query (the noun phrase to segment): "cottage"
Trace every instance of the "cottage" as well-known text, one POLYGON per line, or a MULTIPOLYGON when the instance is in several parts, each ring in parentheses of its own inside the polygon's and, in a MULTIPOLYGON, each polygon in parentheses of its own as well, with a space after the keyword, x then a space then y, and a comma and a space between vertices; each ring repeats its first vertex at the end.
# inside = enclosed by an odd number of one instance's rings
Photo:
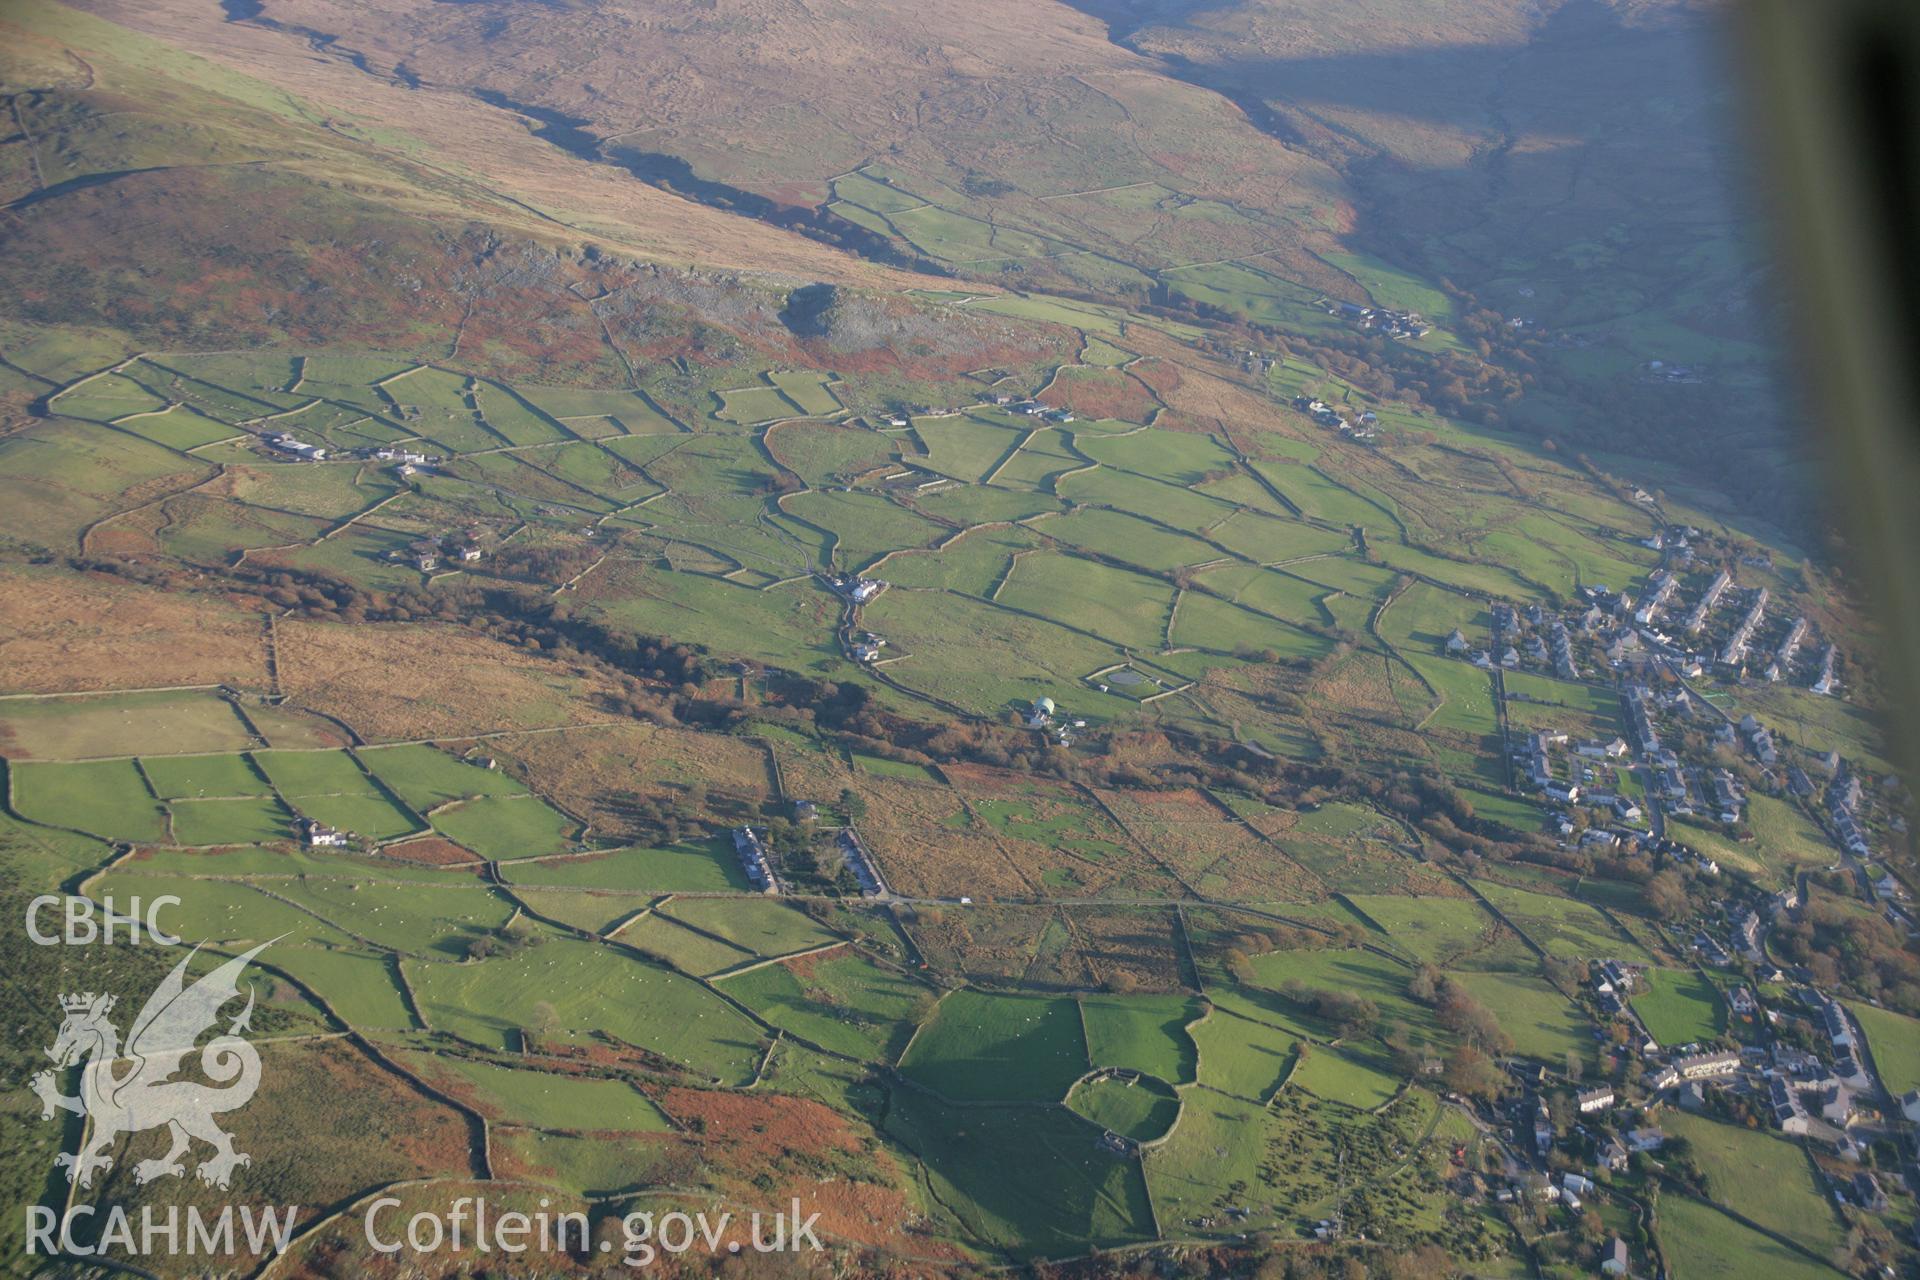
POLYGON ((771 894, 779 891, 779 886, 760 835, 751 826, 741 826, 733 830, 733 842, 744 873, 752 887, 759 892, 771 894))
POLYGON ((1615 1102, 1615 1091, 1609 1086, 1601 1086, 1580 1092, 1575 1096, 1580 1114, 1589 1114, 1599 1111, 1603 1111, 1613 1106, 1615 1102))
POLYGON ((1630 1269, 1630 1253, 1628 1247, 1622 1238, 1615 1236, 1610 1241, 1602 1253, 1600 1269, 1603 1274, 1613 1276, 1626 1276, 1630 1269))

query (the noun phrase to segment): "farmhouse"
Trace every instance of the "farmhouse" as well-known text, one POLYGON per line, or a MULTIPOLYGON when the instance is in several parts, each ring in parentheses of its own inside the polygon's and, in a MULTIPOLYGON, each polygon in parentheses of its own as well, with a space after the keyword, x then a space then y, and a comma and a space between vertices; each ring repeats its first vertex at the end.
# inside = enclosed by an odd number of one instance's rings
POLYGON ((303 840, 308 847, 321 848, 344 847, 350 843, 351 837, 350 833, 321 823, 316 820, 309 818, 302 820, 301 825, 303 840))
POLYGON ((832 589, 844 596, 855 604, 864 604, 871 600, 886 588, 887 584, 881 580, 865 578, 855 574, 845 574, 837 576, 828 576, 828 581, 832 589))

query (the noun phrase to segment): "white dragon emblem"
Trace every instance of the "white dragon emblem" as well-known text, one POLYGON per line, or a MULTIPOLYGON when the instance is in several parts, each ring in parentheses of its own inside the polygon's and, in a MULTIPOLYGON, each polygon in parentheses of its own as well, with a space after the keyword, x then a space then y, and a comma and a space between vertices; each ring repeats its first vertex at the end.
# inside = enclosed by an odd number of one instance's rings
POLYGON ((184 979, 193 955, 184 958, 156 988, 132 1024, 124 1050, 108 1016, 116 1000, 112 995, 71 995, 60 998, 67 1016, 48 1055, 61 1070, 83 1060, 78 1097, 59 1094, 54 1069, 40 1071, 30 1083, 43 1105, 42 1120, 51 1119, 57 1109, 87 1116, 91 1123, 80 1151, 56 1158, 77 1188, 88 1188, 95 1173, 112 1165, 109 1150, 120 1136, 166 1125, 172 1145, 163 1157, 136 1163, 135 1179, 141 1185, 163 1176, 181 1176, 193 1138, 213 1146, 214 1154, 198 1163, 197 1174, 202 1181, 226 1189, 234 1169, 251 1161, 215 1121, 215 1116, 243 1107, 257 1091, 262 1067, 256 1049, 238 1034, 248 1028, 254 1002, 250 989, 246 1006, 227 1028, 200 1049, 199 1069, 220 1088, 190 1080, 173 1080, 201 1034, 216 1023, 221 1007, 239 995, 238 978, 244 968, 270 941, 231 959, 188 987, 184 979))

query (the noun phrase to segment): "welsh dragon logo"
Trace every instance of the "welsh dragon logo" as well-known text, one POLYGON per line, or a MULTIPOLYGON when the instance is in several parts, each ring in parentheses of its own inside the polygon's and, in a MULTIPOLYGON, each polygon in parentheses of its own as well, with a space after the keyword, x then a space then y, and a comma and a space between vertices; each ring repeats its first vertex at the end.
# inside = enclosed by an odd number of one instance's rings
POLYGON ((250 1162, 214 1118, 244 1106, 257 1091, 262 1067, 256 1049, 239 1034, 248 1029, 254 1004, 250 988, 246 1006, 221 1033, 200 1048, 199 1069, 214 1085, 174 1078, 204 1032, 217 1024, 220 1008, 239 996, 238 979, 245 967, 270 941, 231 959, 189 986, 185 980, 192 954, 181 960, 150 996, 132 1024, 124 1047, 108 1016, 116 1001, 112 995, 77 994, 60 998, 66 1016, 54 1045, 45 1052, 61 1070, 82 1061, 79 1096, 59 1094, 54 1069, 41 1070, 30 1083, 43 1104, 42 1119, 52 1119, 57 1109, 87 1116, 90 1123, 80 1151, 56 1158, 77 1188, 88 1188, 95 1174, 112 1166, 108 1152, 121 1135, 166 1126, 172 1145, 163 1157, 138 1161, 133 1172, 141 1185, 163 1176, 182 1176, 193 1139, 212 1146, 215 1153, 199 1162, 196 1173, 203 1182, 225 1189, 235 1169, 250 1162))

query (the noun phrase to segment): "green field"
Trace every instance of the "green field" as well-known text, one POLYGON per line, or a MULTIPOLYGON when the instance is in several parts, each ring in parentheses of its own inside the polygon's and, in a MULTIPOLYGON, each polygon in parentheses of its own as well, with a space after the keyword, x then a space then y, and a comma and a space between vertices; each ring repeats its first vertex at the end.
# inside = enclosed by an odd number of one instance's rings
POLYGON ((708 892, 745 891, 748 887, 728 838, 719 837, 700 843, 691 842, 660 848, 622 848, 575 856, 503 862, 500 873, 510 883, 532 886, 599 888, 637 892, 708 892))
POLYGON ((228 844, 254 844, 294 839, 293 817, 275 798, 177 800, 169 806, 174 843, 190 846, 204 846, 228 844))
POLYGON ((867 1060, 890 1062, 898 1057, 919 1020, 932 1005, 933 992, 912 980, 884 969, 858 954, 837 952, 794 968, 779 964, 765 966, 726 980, 724 990, 774 1025, 832 1051, 867 1060))
POLYGON ((1300 1040, 1292 1032, 1218 1009, 1205 1021, 1191 1031, 1199 1050, 1199 1081, 1213 1089, 1258 1102, 1267 1101, 1292 1069, 1300 1040))
POLYGON ((166 837, 166 813, 148 790, 145 781, 131 759, 68 764, 10 763, 8 767, 13 806, 23 817, 53 826, 77 828, 110 839, 161 841, 166 837))
POLYGON ((1630 1004, 1645 1024, 1649 1033, 1665 1047, 1710 1040, 1725 1031, 1725 1006, 1712 984, 1693 970, 1653 968, 1647 970, 1630 998, 1630 1004))
POLYGON ((887 1132, 919 1155, 923 1163, 915 1173, 926 1191, 929 1210, 943 1226, 1017 1257, 1083 1252, 1089 1244, 1112 1246, 1152 1237, 1154 1216, 1139 1165, 1096 1148, 1097 1130, 1063 1108, 950 1107, 912 1089, 896 1090, 884 1124, 887 1132))
POLYGON ((1650 964, 1653 958, 1613 926, 1603 914, 1593 906, 1566 898, 1519 889, 1489 881, 1476 882, 1475 888, 1517 928, 1549 954, 1563 958, 1593 960, 1616 959, 1635 964, 1650 964))
POLYGON ((524 858, 562 852, 575 831, 575 824, 537 797, 528 795, 493 795, 469 801, 456 801, 434 811, 429 819, 436 831, 488 858, 524 858))
POLYGON ((1289 1088, 1299 1088, 1317 1097, 1361 1109, 1378 1107, 1393 1098, 1402 1086, 1399 1080, 1364 1064, 1350 1055, 1323 1046, 1311 1046, 1304 1054, 1289 1083, 1289 1088))
POLYGON ((1592 1058, 1595 1048, 1590 1025, 1576 1007, 1544 979, 1521 974, 1464 972, 1452 975, 1471 995, 1494 1014, 1502 1029, 1514 1040, 1515 1052, 1559 1067, 1570 1057, 1584 1061, 1592 1058))
POLYGON ((1390 945, 1424 961, 1444 966, 1480 949, 1497 923, 1477 904, 1466 898, 1418 898, 1394 895, 1348 895, 1348 901, 1383 930, 1390 945))
POLYGON ((1090 1062, 1097 1067, 1123 1067, 1140 1071, 1172 1084, 1190 1084, 1195 1077, 1195 1048, 1185 1026, 1201 1015, 1201 1005, 1190 997, 1137 995, 1124 997, 1092 996, 1079 1000, 1090 1062))
POLYGON ((1847 1008, 1859 1022, 1866 1039, 1869 1052, 1886 1088, 1897 1095, 1920 1087, 1920 1020, 1854 1000, 1847 1008))
POLYGON ((12 759, 69 760, 130 755, 163 755, 236 751, 253 744, 252 736, 230 701, 207 691, 171 691, 10 700, 0 704, 0 740, 7 744, 7 756, 12 759))
POLYGON ((1067 1099, 1068 1108, 1104 1129, 1141 1141, 1160 1138, 1172 1128, 1180 1108, 1180 1098, 1171 1087, 1149 1078, 1130 1080, 1104 1077, 1084 1082, 1074 1087, 1067 1099))
POLYGON ((625 1082, 516 1069, 475 1058, 446 1055, 414 1055, 410 1061, 470 1099, 493 1118, 550 1130, 648 1132, 665 1132, 671 1127, 656 1105, 625 1082))
POLYGON ((1671 1194, 1660 1199, 1660 1239, 1676 1280, 1743 1280, 1757 1275, 1775 1280, 1833 1280, 1839 1273, 1743 1225, 1718 1210, 1687 1197, 1671 1194))
POLYGON ((1707 1175, 1709 1197, 1823 1255, 1843 1242, 1844 1234, 1800 1145, 1778 1136, 1683 1113, 1666 1115, 1661 1125, 1669 1134, 1689 1140, 1695 1164, 1707 1175))
POLYGON ((950 993, 915 1037, 901 1061, 901 1070, 911 1079, 953 1101, 1058 1101, 1088 1068, 1086 1044, 1073 1000, 1006 995, 963 990, 950 993))
POLYGON ((618 936, 622 942, 686 973, 700 977, 742 967, 755 959, 754 953, 724 940, 694 930, 657 911, 651 911, 619 929, 618 936))
POLYGON ((797 908, 777 901, 755 899, 679 898, 660 908, 661 914, 717 936, 748 952, 770 956, 786 955, 834 943, 838 939, 797 908))
POLYGON ((351 795, 380 794, 351 753, 343 751, 270 751, 253 752, 251 759, 266 775, 280 793, 291 800, 327 794, 351 795))
POLYGON ((488 796, 517 796, 526 794, 526 787, 506 772, 468 763, 433 747, 421 744, 365 749, 358 753, 361 762, 407 804, 422 812, 453 801, 488 796))
POLYGON ((163 798, 224 798, 266 796, 272 789, 263 774, 243 754, 198 756, 151 757, 141 760, 141 767, 156 793, 163 798))
POLYGON ((428 1024, 490 1049, 517 1049, 525 1030, 577 1041, 596 1031, 645 1048, 703 1078, 737 1085, 751 1078, 762 1056, 765 1040, 756 1026, 690 979, 590 944, 557 938, 539 946, 477 964, 429 963, 409 966, 408 975, 428 1024), (540 1014, 542 1005, 552 1008, 553 1018, 542 1033, 540 1014))

